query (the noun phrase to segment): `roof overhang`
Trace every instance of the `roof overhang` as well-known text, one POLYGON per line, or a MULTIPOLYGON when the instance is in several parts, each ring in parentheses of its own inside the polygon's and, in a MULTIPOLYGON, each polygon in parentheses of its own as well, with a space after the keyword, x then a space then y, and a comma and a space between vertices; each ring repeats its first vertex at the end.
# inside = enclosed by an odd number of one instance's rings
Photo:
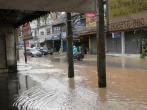
POLYGON ((95 1, 97 0, 0 0, 0 9, 7 9, 24 10, 41 11, 55 11, 62 12, 60 11, 71 12, 82 12, 80 13, 87 12, 95 12, 95 1))
POLYGON ((5 27, 9 27, 7 26, 12 27, 17 27, 25 23, 26 22, 28 22, 40 17, 41 16, 45 15, 46 14, 50 12, 42 11, 25 11, 15 10, 1 9, 0 12, 0 19, 1 23, 0 21, 0 26, 5 27))
POLYGON ((46 14, 51 11, 53 12, 54 11, 63 12, 61 11, 70 12, 77 12, 81 13, 90 12, 95 12, 95 1, 97 0, 30 0, 0 0, 0 26, 12 26, 16 27, 21 25, 24 24, 24 23, 35 19, 46 14))

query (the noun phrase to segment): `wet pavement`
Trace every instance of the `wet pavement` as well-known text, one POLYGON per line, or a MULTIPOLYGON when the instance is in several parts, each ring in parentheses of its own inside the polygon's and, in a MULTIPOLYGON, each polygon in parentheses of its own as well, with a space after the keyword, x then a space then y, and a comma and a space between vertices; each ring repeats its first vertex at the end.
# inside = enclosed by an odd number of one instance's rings
POLYGON ((14 98, 14 102, 13 106, 21 110, 147 110, 147 86, 146 88, 147 80, 147 60, 145 59, 126 57, 119 57, 107 56, 107 89, 102 89, 98 88, 97 82, 96 61, 96 56, 90 55, 85 56, 84 60, 79 62, 80 61, 75 61, 75 77, 71 79, 67 79, 67 70, 66 55, 55 55, 53 56, 46 56, 38 58, 29 58, 28 64, 24 63, 23 59, 18 62, 18 79, 19 83, 18 87, 19 95, 14 98))

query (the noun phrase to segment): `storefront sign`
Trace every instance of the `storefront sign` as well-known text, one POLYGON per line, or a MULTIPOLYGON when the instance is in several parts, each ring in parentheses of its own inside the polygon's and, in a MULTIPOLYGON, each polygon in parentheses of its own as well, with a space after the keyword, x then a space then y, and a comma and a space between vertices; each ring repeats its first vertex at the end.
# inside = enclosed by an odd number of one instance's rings
POLYGON ((109 31, 113 31, 124 30, 133 29, 142 27, 147 26, 147 0, 108 0, 109 19, 109 31))
POLYGON ((115 39, 120 39, 121 37, 121 32, 114 32, 116 33, 112 33, 112 38, 115 39))
POLYGON ((86 27, 91 28, 96 28, 96 14, 94 13, 86 13, 86 27))

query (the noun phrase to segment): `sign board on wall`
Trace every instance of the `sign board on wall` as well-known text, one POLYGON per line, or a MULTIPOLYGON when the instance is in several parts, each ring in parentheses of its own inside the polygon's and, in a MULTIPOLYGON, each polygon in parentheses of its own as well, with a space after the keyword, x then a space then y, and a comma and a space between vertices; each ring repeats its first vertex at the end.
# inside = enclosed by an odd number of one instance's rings
POLYGON ((112 34, 112 38, 115 39, 120 39, 121 37, 121 32, 115 32, 113 33, 112 34))
POLYGON ((87 13, 85 14, 86 16, 86 27, 92 28, 96 28, 96 14, 94 13, 87 13))
POLYGON ((114 31, 125 30, 138 28, 147 26, 147 0, 108 0, 109 19, 109 31, 114 31))

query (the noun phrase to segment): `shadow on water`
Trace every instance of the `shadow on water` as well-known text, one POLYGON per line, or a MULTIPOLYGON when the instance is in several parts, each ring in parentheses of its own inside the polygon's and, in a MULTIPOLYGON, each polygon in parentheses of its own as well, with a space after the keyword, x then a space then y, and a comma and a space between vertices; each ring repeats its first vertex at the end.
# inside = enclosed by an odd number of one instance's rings
POLYGON ((100 100, 103 102, 107 101, 107 89, 103 88, 99 88, 98 93, 100 100))
POLYGON ((6 73, 1 73, 0 78, 0 109, 3 110, 17 110, 17 108, 12 107, 12 102, 13 104, 14 100, 16 97, 18 93, 18 88, 19 90, 18 86, 18 82, 17 78, 16 73, 9 73, 5 72, 6 73), (12 75, 14 74, 14 76, 12 75))
POLYGON ((19 93, 21 93, 37 85, 38 84, 40 83, 38 83, 30 78, 30 77, 26 75, 22 75, 18 74, 18 81, 19 89, 19 93))
MULTIPOLYGON (((19 72, 17 73, 16 71, 15 73, 13 72, 10 73, 6 72, 2 73, 1 71, 0 76, 0 110, 18 110, 18 108, 14 106, 13 105, 15 101, 16 101, 18 96, 23 92, 29 89, 37 84, 37 82, 33 81, 31 78, 26 75, 19 74, 19 72)), ((24 69, 20 67, 22 70, 23 71, 27 71, 25 70, 24 69)))

